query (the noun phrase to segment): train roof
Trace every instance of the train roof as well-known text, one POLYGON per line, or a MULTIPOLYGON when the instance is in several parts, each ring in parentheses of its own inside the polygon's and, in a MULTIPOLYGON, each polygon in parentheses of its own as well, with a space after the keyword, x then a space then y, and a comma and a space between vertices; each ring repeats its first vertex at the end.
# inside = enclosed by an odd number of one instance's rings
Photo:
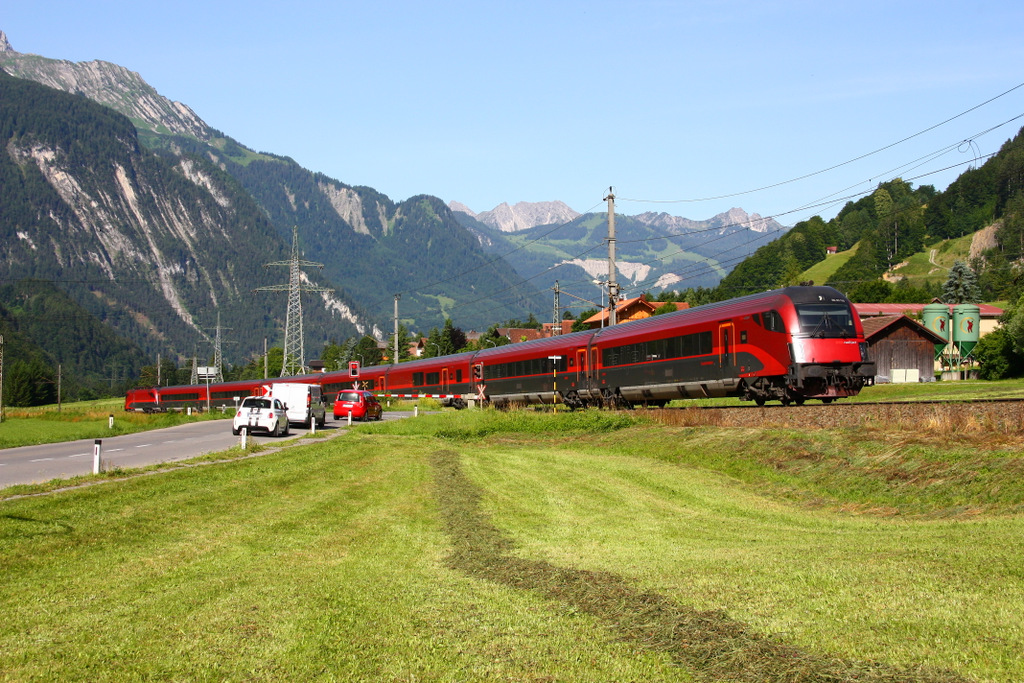
POLYGON ((597 331, 597 340, 608 340, 620 336, 631 335, 646 329, 655 330, 667 327, 671 327, 684 321, 691 323, 709 320, 725 319, 763 308, 777 306, 780 299, 787 300, 795 304, 812 303, 823 301, 849 301, 842 293, 832 287, 818 286, 793 286, 749 295, 637 320, 606 328, 597 331))

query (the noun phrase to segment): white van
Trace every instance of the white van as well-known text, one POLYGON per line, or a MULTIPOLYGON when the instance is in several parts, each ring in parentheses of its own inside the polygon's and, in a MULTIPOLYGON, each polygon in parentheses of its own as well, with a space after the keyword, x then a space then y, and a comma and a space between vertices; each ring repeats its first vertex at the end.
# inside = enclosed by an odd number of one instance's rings
POLYGON ((267 386, 266 395, 281 400, 286 406, 289 423, 301 424, 308 428, 315 418, 318 427, 322 427, 326 420, 326 411, 322 398, 322 390, 320 386, 315 384, 295 383, 275 383, 267 386))

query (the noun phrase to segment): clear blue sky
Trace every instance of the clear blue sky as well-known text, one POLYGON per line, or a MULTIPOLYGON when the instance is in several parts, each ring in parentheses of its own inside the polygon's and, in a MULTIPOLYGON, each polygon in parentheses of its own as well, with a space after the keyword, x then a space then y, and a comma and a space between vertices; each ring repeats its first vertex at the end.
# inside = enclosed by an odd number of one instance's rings
MULTIPOLYGON (((826 169, 912 136, 1024 83, 1024 3, 1016 0, 977 2, 771 0, 489 1, 242 2, 222 1, 135 2, 36 0, 4 3, 0 23, 15 50, 74 61, 107 60, 138 72, 163 95, 189 105, 209 124, 256 150, 290 156, 305 167, 349 184, 371 186, 397 200, 424 193, 462 202, 478 213, 506 202, 562 200, 578 211, 601 210, 608 186, 614 186, 621 214, 655 210, 702 220, 735 205, 791 224, 817 213, 830 219, 841 205, 797 210, 822 198, 864 192, 896 174, 908 178, 990 154, 1024 125, 1023 118, 982 136, 981 132, 1024 113, 1024 87, 901 145, 831 171, 761 191, 704 201, 682 201, 742 193, 826 169), (915 169, 900 166, 952 145, 952 151, 915 169)), ((962 167, 913 181, 944 189, 962 167)))

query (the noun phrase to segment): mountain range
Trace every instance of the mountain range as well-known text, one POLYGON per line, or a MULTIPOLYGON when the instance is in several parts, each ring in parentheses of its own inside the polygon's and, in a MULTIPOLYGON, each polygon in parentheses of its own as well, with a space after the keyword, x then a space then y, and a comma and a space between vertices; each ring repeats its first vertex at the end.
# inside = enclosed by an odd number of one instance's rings
MULTIPOLYGON (((706 220, 698 221, 660 213, 648 212, 632 216, 616 214, 617 281, 626 296, 666 289, 713 287, 738 264, 763 245, 785 234, 787 229, 775 221, 735 208, 706 220)), ((569 310, 593 307, 598 287, 608 279, 607 238, 607 213, 579 214, 560 201, 533 203, 502 204, 490 211, 475 213, 462 203, 453 201, 448 204, 458 220, 476 235, 485 250, 506 260, 528 281, 558 281, 559 290, 569 294, 569 310)))
MULTIPOLYGON (((273 345, 283 336, 284 297, 252 291, 287 280, 287 271, 260 267, 287 259, 294 226, 305 258, 323 263, 321 270, 305 269, 303 280, 334 291, 303 296, 309 358, 323 342, 367 333, 383 339, 390 330, 394 294, 401 293, 399 318, 408 327, 421 332, 449 318, 468 330, 550 309, 550 297, 537 291, 555 278, 538 275, 557 270, 584 291, 601 272, 604 214, 580 215, 561 202, 504 204, 482 215, 424 194, 397 202, 369 187, 349 184, 303 168, 288 157, 254 151, 206 124, 188 105, 168 100, 131 70, 105 61, 72 62, 16 52, 0 31, 0 69, 14 77, 0 77, 3 193, 0 215, 2 278, 9 283, 29 278, 54 284, 92 315, 151 358, 160 353, 181 360, 208 352, 218 314, 227 339, 238 342, 223 350, 232 363, 262 351, 265 338, 273 345)), ((660 214, 619 218, 621 269, 635 286, 656 289, 676 281, 715 283, 735 262, 713 258, 726 247, 743 254, 743 245, 782 228, 737 210, 703 223, 660 214)))

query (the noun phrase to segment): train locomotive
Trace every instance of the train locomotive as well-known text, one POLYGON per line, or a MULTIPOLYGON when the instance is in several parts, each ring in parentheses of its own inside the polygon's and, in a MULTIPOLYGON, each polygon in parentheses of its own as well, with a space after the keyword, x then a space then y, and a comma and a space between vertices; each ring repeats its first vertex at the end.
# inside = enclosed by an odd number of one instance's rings
POLYGON ((302 376, 228 383, 130 390, 126 397, 125 410, 164 410, 170 408, 232 406, 236 397, 262 392, 261 387, 276 381, 307 382, 322 385, 324 400, 331 403, 340 390, 354 387, 370 390, 384 397, 434 397, 458 409, 472 399, 502 407, 524 404, 563 404, 572 408, 647 405, 662 406, 674 399, 736 397, 762 405, 769 401, 800 405, 810 398, 826 403, 855 394, 874 380, 875 366, 869 359, 860 321, 846 297, 831 287, 797 286, 765 292, 609 327, 487 349, 401 363, 302 376))

